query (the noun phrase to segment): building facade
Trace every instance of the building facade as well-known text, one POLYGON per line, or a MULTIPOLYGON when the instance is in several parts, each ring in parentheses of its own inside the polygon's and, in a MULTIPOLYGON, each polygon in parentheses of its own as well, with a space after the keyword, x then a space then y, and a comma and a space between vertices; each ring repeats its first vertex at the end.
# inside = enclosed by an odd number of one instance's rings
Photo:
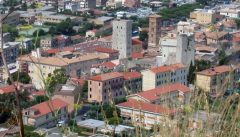
POLYGON ((36 87, 38 89, 43 89, 45 86, 44 81, 48 76, 48 74, 53 74, 53 71, 57 69, 63 69, 65 70, 67 75, 71 77, 78 77, 84 75, 90 74, 90 70, 93 64, 96 64, 109 61, 109 56, 103 53, 96 54, 96 53, 81 54, 73 55, 73 53, 65 54, 58 54, 57 56, 51 57, 41 57, 41 56, 39 52, 32 52, 32 55, 27 56, 23 56, 20 58, 18 58, 18 68, 22 71, 27 71, 27 72, 31 78, 32 82, 36 87), (71 56, 73 58, 68 58, 71 56))
POLYGON ((200 89, 206 92, 208 92, 215 95, 221 93, 223 93, 228 89, 234 88, 236 86, 236 82, 239 80, 240 76, 240 71, 239 67, 229 66, 225 65, 223 66, 219 66, 201 71, 202 72, 197 72, 196 77, 196 86, 200 89))
MULTIPOLYGON (((7 64, 14 63, 15 63, 19 55, 19 52, 20 42, 8 42, 3 45, 3 50, 0 51, 3 52, 4 52, 5 57, 7 64)), ((0 58, 0 66, 3 66, 3 61, 1 55, 0 58)))
POLYGON ((174 65, 163 66, 152 68, 151 69, 142 71, 141 74, 143 75, 143 79, 142 86, 143 90, 148 90, 153 89, 157 87, 163 86, 167 84, 174 83, 180 83, 184 85, 187 85, 187 68, 185 65, 181 64, 172 64, 174 65))
POLYGON ((132 51, 132 21, 128 20, 116 20, 114 21, 113 22, 113 27, 112 44, 112 48, 113 48, 119 51, 120 55, 119 56, 120 59, 125 58, 131 57, 132 51))
POLYGON ((56 126, 57 122, 64 120, 64 121, 67 120, 67 116, 68 114, 67 109, 69 104, 68 104, 60 99, 54 99, 52 100, 46 101, 31 107, 23 110, 23 121, 24 125, 26 125, 33 126, 37 128, 40 127, 45 128, 43 127, 48 128, 56 126))
POLYGON ((142 74, 139 72, 125 72, 124 74, 123 72, 124 80, 124 89, 128 95, 130 94, 137 93, 141 91, 142 91, 142 74))
POLYGON ((91 102, 106 103, 110 103, 114 101, 114 100, 118 98, 125 97, 124 89, 123 87, 124 83, 124 79, 123 74, 122 74, 118 72, 109 72, 111 73, 107 73, 98 75, 91 77, 88 81, 88 101, 91 102))

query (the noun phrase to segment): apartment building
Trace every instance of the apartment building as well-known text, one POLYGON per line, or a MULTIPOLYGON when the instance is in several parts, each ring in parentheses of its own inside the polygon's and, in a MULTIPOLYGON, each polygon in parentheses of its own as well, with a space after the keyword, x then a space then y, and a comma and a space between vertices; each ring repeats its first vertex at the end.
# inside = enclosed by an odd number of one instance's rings
POLYGON ((209 24, 216 23, 216 22, 221 20, 223 17, 224 16, 220 15, 220 13, 213 10, 196 10, 198 11, 194 11, 190 13, 190 18, 193 19, 200 24, 209 24))
POLYGON ((116 99, 118 98, 125 97, 124 88, 123 89, 124 82, 124 78, 122 73, 116 72, 109 72, 111 73, 99 74, 101 75, 92 76, 88 81, 88 101, 91 102, 106 103, 110 103, 116 99))
POLYGON ((177 110, 168 108, 154 104, 148 103, 145 102, 132 99, 131 99, 126 102, 121 103, 116 105, 120 110, 121 113, 120 114, 122 118, 126 119, 131 120, 134 126, 138 126, 143 127, 147 129, 152 129, 153 126, 162 123, 164 123, 163 119, 168 120, 166 119, 170 120, 169 116, 170 117, 173 117, 177 112, 177 110))
POLYGON ((124 74, 123 72, 124 80, 124 89, 128 95, 130 94, 137 93, 141 91, 142 91, 142 74, 139 72, 125 72, 124 74))
POLYGON ((219 10, 220 14, 226 16, 226 17, 235 18, 240 18, 240 5, 235 3, 235 5, 231 4, 227 5, 223 5, 225 6, 223 7, 219 10))
POLYGON ((47 78, 48 74, 52 74, 55 69, 64 69, 66 70, 66 74, 70 76, 71 77, 78 77, 82 75, 85 75, 90 74, 90 70, 93 64, 96 64, 104 62, 109 61, 109 57, 107 54, 101 53, 95 54, 97 53, 90 53, 84 54, 78 53, 80 54, 68 52, 68 54, 61 54, 61 53, 55 56, 51 57, 41 57, 40 51, 39 50, 36 52, 32 52, 32 54, 31 55, 21 56, 21 58, 18 58, 18 68, 22 71, 26 71, 27 69, 27 73, 31 76, 32 82, 36 87, 37 89, 41 89, 45 87, 44 83, 43 81, 47 78))
POLYGON ((132 51, 132 21, 130 20, 116 20, 114 21, 113 22, 113 27, 112 44, 112 48, 113 48, 119 51, 120 55, 119 56, 120 59, 125 58, 131 57, 132 51))
POLYGON ((174 65, 163 66, 152 68, 148 70, 144 70, 140 73, 143 75, 143 84, 142 86, 143 90, 148 90, 153 89, 157 87, 163 86, 172 83, 180 83, 184 85, 187 85, 187 68, 185 65, 181 64, 172 64, 174 65))
POLYGON ((196 86, 200 89, 206 92, 210 92, 212 94, 220 94, 224 92, 228 89, 230 88, 234 88, 236 85, 237 80, 239 80, 240 76, 240 69, 239 67, 223 65, 224 66, 219 66, 204 70, 196 73, 196 86))
POLYGON ((171 84, 165 85, 161 87, 157 87, 153 89, 140 92, 136 94, 134 94, 127 96, 130 99, 134 99, 142 101, 148 103, 160 105, 166 106, 175 104, 177 103, 186 104, 190 103, 191 93, 191 89, 188 87, 182 84, 178 83, 173 83, 175 84, 171 84))
POLYGON ((69 104, 68 104, 60 99, 55 99, 47 101, 46 101, 23 110, 23 121, 24 125, 35 126, 33 127, 40 128, 48 128, 56 126, 57 122, 64 120, 64 121, 67 120, 67 116, 68 114, 67 109, 69 104))
MULTIPOLYGON (((1 52, 4 52, 5 57, 7 64, 14 63, 15 63, 19 55, 20 42, 6 42, 8 43, 4 43, 3 48, 3 50, 1 49, 0 48, 1 52)), ((0 66, 3 66, 3 63, 1 55, 0 58, 0 66)))

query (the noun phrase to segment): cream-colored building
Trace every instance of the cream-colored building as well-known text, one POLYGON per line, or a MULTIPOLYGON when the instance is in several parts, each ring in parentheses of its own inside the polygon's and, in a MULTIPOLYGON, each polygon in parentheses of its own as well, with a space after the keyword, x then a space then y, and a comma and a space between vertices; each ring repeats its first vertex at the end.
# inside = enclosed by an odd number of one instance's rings
POLYGON ((47 101, 46 101, 31 107, 23 110, 23 121, 24 125, 27 125, 37 127, 47 128, 54 127, 56 126, 57 122, 62 121, 66 121, 68 117, 68 114, 67 109, 69 104, 68 104, 60 99, 55 99, 47 101))
POLYGON ((190 18, 195 20, 196 21, 200 24, 210 24, 215 23, 215 22, 220 20, 223 16, 219 13, 215 11, 211 10, 196 10, 198 11, 194 11, 190 13, 190 18))
POLYGON ((221 93, 226 91, 226 89, 230 88, 234 88, 235 83, 238 79, 239 81, 240 75, 239 68, 232 67, 230 66, 225 65, 223 66, 219 66, 201 71, 202 72, 197 72, 196 77, 196 86, 200 89, 206 92, 209 92, 215 94, 221 93))
POLYGON ((138 126, 143 127, 147 129, 151 129, 154 125, 156 125, 164 123, 164 121, 169 120, 168 118, 171 116, 175 116, 173 115, 178 111, 174 109, 170 109, 159 105, 147 103, 142 101, 134 100, 136 99, 130 99, 132 100, 115 105, 120 109, 121 115, 121 117, 131 120, 134 126, 138 126))
POLYGON ((142 71, 141 74, 143 75, 143 79, 142 86, 143 90, 148 90, 153 89, 157 87, 163 86, 167 84, 174 83, 180 83, 184 85, 187 85, 187 68, 185 65, 181 64, 172 64, 174 65, 155 67, 157 68, 150 68, 152 69, 142 71))
POLYGON ((78 77, 82 75, 90 74, 90 68, 91 68, 93 64, 98 64, 104 62, 109 61, 109 55, 108 55, 104 53, 100 53, 96 54, 97 53, 92 53, 80 54, 82 53, 77 54, 71 53, 71 52, 67 54, 60 53, 57 55, 53 57, 41 57, 40 53, 38 52, 33 52, 32 55, 28 55, 22 56, 18 58, 18 67, 20 71, 24 71, 28 73, 31 78, 32 82, 36 87, 37 89, 41 89, 45 87, 44 81, 45 81, 48 76, 48 74, 52 74, 56 69, 64 69, 66 70, 66 74, 70 76, 71 77, 78 77))

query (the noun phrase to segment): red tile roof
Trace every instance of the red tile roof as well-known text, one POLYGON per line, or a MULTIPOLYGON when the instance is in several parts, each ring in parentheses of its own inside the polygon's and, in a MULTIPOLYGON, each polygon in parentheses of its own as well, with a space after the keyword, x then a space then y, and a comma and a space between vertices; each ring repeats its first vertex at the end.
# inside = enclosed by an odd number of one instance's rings
POLYGON ((132 53, 132 58, 135 59, 139 59, 144 58, 143 53, 139 53, 135 52, 136 53, 132 53))
POLYGON ((225 65, 221 66, 218 66, 213 68, 207 69, 196 73, 198 74, 210 76, 214 76, 215 75, 227 72, 229 72, 234 69, 229 66, 225 65))
POLYGON ((138 45, 142 46, 143 42, 139 39, 138 38, 134 38, 133 40, 132 38, 132 45, 138 45))
POLYGON ((86 81, 87 80, 85 80, 81 78, 71 78, 70 80, 76 84, 80 85, 82 88, 83 86, 86 81))
POLYGON ((105 67, 109 69, 114 69, 112 68, 116 67, 116 64, 115 64, 111 62, 105 62, 101 64, 96 64, 92 66, 95 67, 99 67, 100 66, 105 67))
POLYGON ((171 92, 180 91, 184 93, 192 91, 190 89, 190 88, 182 84, 178 83, 173 83, 175 84, 171 84, 160 87, 158 87, 154 89, 149 90, 141 92, 137 94, 136 95, 141 97, 147 100, 152 101, 159 99, 159 95, 160 96, 163 94, 169 93, 171 92))
POLYGON ((138 101, 133 99, 131 99, 126 102, 121 103, 116 106, 129 108, 131 109, 135 109, 143 111, 152 112, 150 113, 166 114, 173 114, 177 112, 178 111, 174 109, 170 109, 159 105, 147 103, 142 101, 138 101))
POLYGON ((33 96, 45 96, 47 91, 43 90, 38 90, 40 91, 35 91, 31 93, 33 96))
POLYGON ((97 81, 104 81, 116 78, 123 77, 123 74, 118 72, 109 72, 111 73, 107 73, 94 76, 91 77, 90 80, 97 81))
POLYGON ((119 51, 114 49, 101 47, 96 47, 95 49, 97 52, 108 53, 112 54, 117 53, 119 53, 119 51))
POLYGON ((15 86, 13 85, 10 85, 2 87, 0 89, 0 94, 6 94, 13 93, 17 90, 15 90, 15 86))
POLYGON ((127 72, 123 73, 124 79, 127 80, 135 78, 139 78, 143 76, 142 75, 140 72, 135 72, 137 71, 133 72, 127 72))
POLYGON ((154 68, 151 68, 150 70, 155 73, 159 73, 171 71, 175 71, 179 69, 186 68, 186 66, 182 64, 178 63, 179 64, 175 64, 166 66, 162 66, 154 68))
POLYGON ((55 111, 68 106, 69 104, 65 102, 60 99, 57 98, 52 100, 46 101, 31 107, 26 110, 32 110, 37 111, 37 114, 36 115, 32 115, 30 116, 35 118, 43 116, 53 111, 55 111))

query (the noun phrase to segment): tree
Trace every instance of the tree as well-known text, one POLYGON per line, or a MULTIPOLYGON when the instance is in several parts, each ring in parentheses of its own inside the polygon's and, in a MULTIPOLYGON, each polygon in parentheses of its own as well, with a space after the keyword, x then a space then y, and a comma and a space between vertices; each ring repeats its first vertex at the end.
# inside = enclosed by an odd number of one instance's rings
POLYGON ((46 85, 46 90, 50 92, 51 93, 53 93, 55 88, 58 84, 66 84, 67 80, 68 80, 68 76, 65 74, 65 70, 63 69, 58 69, 54 70, 53 74, 48 74, 48 77, 46 79, 46 83, 45 87, 46 85))
POLYGON ((21 7, 21 10, 26 11, 27 11, 28 8, 26 3, 24 2, 21 7))
POLYGON ((193 83, 195 78, 195 74, 196 68, 192 63, 192 61, 190 64, 188 76, 188 81, 189 83, 193 83))
POLYGON ((16 26, 9 25, 7 24, 3 24, 3 33, 10 33, 11 37, 11 41, 15 41, 15 38, 19 36, 18 31, 16 27, 16 26))
POLYGON ((221 50, 219 54, 219 65, 225 65, 229 63, 229 59, 226 54, 224 50, 221 50))
POLYGON ((52 35, 52 36, 56 34, 56 32, 57 32, 55 27, 51 26, 49 29, 48 33, 52 35))
MULTIPOLYGON (((22 72, 16 72, 12 74, 13 79, 14 81, 18 81, 24 84, 29 84, 31 80, 30 75, 29 77, 28 73, 22 72)), ((11 84, 9 77, 7 81, 9 85, 10 84, 11 84)))
POLYGON ((4 0, 4 2, 3 6, 6 6, 13 7, 19 4, 18 0, 4 0))
POLYGON ((139 39, 142 41, 148 40, 148 32, 144 31, 141 31, 139 34, 139 39))
POLYGON ((35 9, 37 8, 37 3, 35 1, 31 3, 33 4, 30 5, 30 8, 35 9))
POLYGON ((71 19, 69 18, 68 18, 64 21, 63 21, 58 24, 57 24, 56 28, 57 32, 58 33, 66 35, 71 35, 75 33, 75 31, 73 29, 73 23, 71 19))
POLYGON ((113 125, 118 125, 123 123, 123 119, 119 117, 111 117, 113 118, 109 118, 108 123, 108 124, 113 125))
POLYGON ((36 37, 37 35, 38 32, 38 36, 44 36, 45 35, 45 31, 43 29, 39 29, 39 30, 34 31, 33 36, 36 37))

